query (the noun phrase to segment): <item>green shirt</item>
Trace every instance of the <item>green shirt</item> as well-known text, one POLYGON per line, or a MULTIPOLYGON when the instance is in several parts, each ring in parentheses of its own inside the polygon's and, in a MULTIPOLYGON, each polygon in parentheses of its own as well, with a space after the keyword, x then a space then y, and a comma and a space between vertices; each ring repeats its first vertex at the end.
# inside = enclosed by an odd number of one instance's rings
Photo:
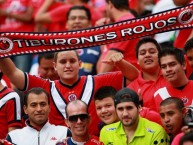
POLYGON ((163 128, 159 125, 146 119, 139 117, 139 122, 136 130, 132 138, 132 139, 129 140, 129 143, 127 143, 127 136, 125 133, 121 122, 118 122, 113 124, 107 125, 103 127, 100 133, 100 142, 101 140, 104 144, 105 145, 169 145, 169 138, 167 134, 163 128))

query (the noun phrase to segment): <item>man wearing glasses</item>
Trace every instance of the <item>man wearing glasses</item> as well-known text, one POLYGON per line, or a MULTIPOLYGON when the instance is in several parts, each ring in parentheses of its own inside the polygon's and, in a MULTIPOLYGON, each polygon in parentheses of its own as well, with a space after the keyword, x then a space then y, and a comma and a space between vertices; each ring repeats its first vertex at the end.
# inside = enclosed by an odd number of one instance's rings
POLYGON ((98 137, 97 137, 93 135, 89 135, 88 130, 89 125, 91 121, 91 118, 89 114, 88 113, 88 107, 86 103, 80 100, 74 100, 67 104, 66 109, 65 107, 66 112, 67 120, 66 118, 66 123, 71 130, 72 136, 72 137, 67 139, 67 144, 70 145, 103 145, 103 143, 99 141, 98 137))

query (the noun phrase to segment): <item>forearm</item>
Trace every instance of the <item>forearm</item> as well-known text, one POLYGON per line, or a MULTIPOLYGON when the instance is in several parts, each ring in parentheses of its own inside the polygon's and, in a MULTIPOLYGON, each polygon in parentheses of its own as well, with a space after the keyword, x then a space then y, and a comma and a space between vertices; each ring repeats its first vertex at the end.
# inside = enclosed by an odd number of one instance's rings
POLYGON ((48 23, 50 22, 50 19, 48 11, 49 7, 54 3, 54 0, 45 0, 43 4, 38 11, 35 17, 35 20, 36 22, 45 23, 45 22, 48 23))
POLYGON ((123 59, 122 60, 115 63, 116 66, 121 70, 123 74, 129 81, 133 81, 134 80, 138 77, 139 71, 137 68, 130 63, 123 59))
POLYGON ((4 10, 0 10, 0 15, 11 18, 13 18, 20 21, 25 22, 31 22, 32 20, 32 16, 33 10, 30 6, 27 11, 25 13, 21 14, 17 14, 4 10))
POLYGON ((4 59, 0 59, 0 69, 10 80, 18 89, 23 89, 24 87, 25 81, 25 77, 23 72, 17 68, 10 58, 2 58, 4 59))

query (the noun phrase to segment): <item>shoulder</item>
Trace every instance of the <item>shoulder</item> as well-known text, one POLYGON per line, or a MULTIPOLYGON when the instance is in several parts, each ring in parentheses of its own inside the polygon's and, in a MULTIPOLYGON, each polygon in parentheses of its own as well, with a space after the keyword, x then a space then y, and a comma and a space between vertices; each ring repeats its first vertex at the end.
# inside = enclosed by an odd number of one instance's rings
POLYGON ((63 131, 67 131, 68 129, 68 128, 64 126, 58 125, 49 124, 49 128, 51 129, 63 131))
POLYGON ((151 133, 160 132, 165 132, 162 126, 154 122, 147 119, 141 117, 140 119, 140 123, 143 125, 147 132, 153 132, 151 133))
POLYGON ((22 135, 23 134, 25 134, 28 129, 28 127, 25 127, 20 129, 16 129, 14 130, 9 132, 8 135, 11 137, 16 137, 16 138, 22 135))

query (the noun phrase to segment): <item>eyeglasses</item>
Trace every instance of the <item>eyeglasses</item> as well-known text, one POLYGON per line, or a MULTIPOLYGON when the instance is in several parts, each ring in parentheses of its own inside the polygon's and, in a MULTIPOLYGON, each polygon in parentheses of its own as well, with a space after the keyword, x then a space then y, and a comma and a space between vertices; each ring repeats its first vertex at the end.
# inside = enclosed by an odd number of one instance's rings
POLYGON ((78 121, 78 117, 82 122, 85 121, 87 118, 88 120, 89 115, 88 117, 88 114, 80 114, 76 115, 73 115, 68 117, 68 119, 70 122, 74 122, 74 123, 78 121))
POLYGON ((84 16, 71 16, 67 19, 70 20, 72 20, 73 21, 77 19, 78 18, 80 20, 88 20, 88 17, 84 16))

